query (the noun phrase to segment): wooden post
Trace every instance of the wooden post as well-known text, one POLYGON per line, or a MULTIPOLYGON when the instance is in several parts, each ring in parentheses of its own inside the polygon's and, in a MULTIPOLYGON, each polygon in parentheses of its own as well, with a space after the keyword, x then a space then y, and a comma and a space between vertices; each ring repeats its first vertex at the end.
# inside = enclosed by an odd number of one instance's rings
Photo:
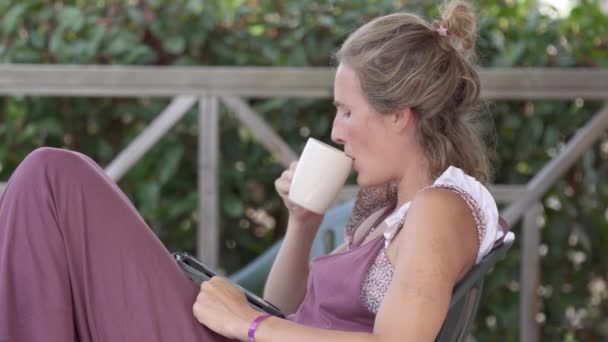
POLYGON ((525 342, 534 342, 539 341, 539 327, 536 318, 539 306, 537 290, 539 286, 540 274, 540 259, 539 255, 540 235, 540 227, 537 220, 542 213, 542 205, 538 202, 529 209, 526 213, 523 220, 522 231, 521 274, 520 313, 520 341, 525 342))
POLYGON ((197 256, 211 267, 217 268, 219 261, 219 195, 218 191, 219 145, 219 115, 218 100, 216 96, 204 95, 199 102, 198 179, 198 190, 199 194, 198 215, 197 256))

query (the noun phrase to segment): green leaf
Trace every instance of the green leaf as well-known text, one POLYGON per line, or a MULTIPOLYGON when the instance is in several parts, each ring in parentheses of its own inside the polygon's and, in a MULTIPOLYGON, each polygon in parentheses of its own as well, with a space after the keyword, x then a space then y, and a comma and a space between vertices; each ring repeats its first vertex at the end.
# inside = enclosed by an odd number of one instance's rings
POLYGON ((524 41, 520 41, 508 46, 501 54, 497 55, 493 62, 492 61, 492 66, 497 67, 510 67, 515 65, 519 60, 522 56, 525 51, 526 47, 526 43, 524 41))
POLYGON ((264 32, 265 30, 264 25, 259 24, 257 25, 253 25, 249 27, 249 32, 252 36, 257 37, 255 36, 260 36, 265 33, 264 32))
POLYGON ((205 7, 205 2, 202 0, 189 0, 186 7, 186 10, 191 13, 196 15, 200 15, 203 11, 205 7))
POLYGON ((185 48, 186 44, 186 42, 183 36, 173 36, 163 41, 163 45, 164 49, 171 53, 175 54, 179 54, 183 52, 185 48))
POLYGON ((78 31, 83 27, 84 23, 84 16, 79 8, 70 6, 66 6, 61 9, 59 13, 59 25, 66 28, 76 31, 78 31))
POLYGON ((168 216, 171 218, 175 218, 185 214, 191 212, 195 211, 197 206, 198 196, 196 192, 190 192, 185 198, 181 198, 177 200, 168 207, 168 216))
POLYGON ((37 135, 38 131, 37 126, 31 123, 26 125, 24 129, 20 132, 19 136, 19 140, 24 141, 30 140, 31 139, 37 135))
POLYGON ((13 32, 16 28, 17 24, 24 15, 24 13, 27 8, 26 4, 22 3, 18 3, 20 4, 15 5, 8 10, 2 19, 2 29, 5 35, 13 32))
POLYGON ((63 26, 59 26, 52 33, 49 45, 49 50, 52 54, 56 55, 60 53, 63 48, 64 44, 64 40, 63 36, 64 32, 64 28, 63 26))
POLYGON ((138 24, 139 25, 141 25, 145 24, 144 16, 142 12, 139 8, 131 6, 130 5, 127 9, 127 14, 130 20, 138 24))
POLYGON ((176 171, 182 158, 183 154, 183 148, 179 145, 175 145, 170 149, 168 153, 165 153, 165 157, 160 161, 161 167, 159 173, 159 180, 161 184, 166 184, 171 178, 176 177, 176 171))
POLYGON ((92 57, 96 55, 106 32, 106 28, 103 26, 97 26, 93 28, 92 35, 87 40, 86 55, 92 57))
POLYGON ((38 127, 39 130, 46 135, 60 136, 62 133, 62 126, 59 120, 53 116, 49 116, 42 119, 38 127))
POLYGON ((43 49, 45 46, 45 40, 46 38, 41 32, 37 31, 34 31, 30 32, 30 40, 32 47, 36 48, 37 49, 43 49))
POLYGON ((224 192, 222 199, 222 206, 225 213, 231 217, 236 218, 242 216, 244 212, 244 208, 241 199, 230 192, 224 192))
POLYGON ((137 46, 129 52, 124 58, 123 63, 130 64, 145 64, 153 62, 155 58, 155 53, 149 47, 145 46, 137 46))
POLYGON ((108 51, 113 55, 120 55, 133 49, 137 42, 137 37, 133 33, 126 31, 118 31, 111 39, 108 47, 108 51))
POLYGON ((141 210, 150 212, 158 208, 160 196, 160 185, 155 180, 151 180, 144 183, 139 187, 138 192, 138 197, 141 204, 141 210))
POLYGON ((326 27, 333 27, 336 23, 335 24, 335 19, 333 16, 327 15, 321 15, 318 20, 319 24, 320 25, 326 27))

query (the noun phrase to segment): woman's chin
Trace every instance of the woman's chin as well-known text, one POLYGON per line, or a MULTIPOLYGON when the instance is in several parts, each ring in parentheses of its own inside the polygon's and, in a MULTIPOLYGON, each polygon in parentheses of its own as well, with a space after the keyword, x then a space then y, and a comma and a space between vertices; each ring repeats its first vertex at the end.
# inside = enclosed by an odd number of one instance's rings
POLYGON ((364 178, 362 176, 358 171, 356 174, 356 181, 359 186, 365 186, 364 182, 364 178))
POLYGON ((357 177, 356 180, 357 184, 361 187, 371 187, 383 185, 390 181, 390 179, 386 179, 382 178, 383 179, 377 179, 366 177, 360 173, 357 173, 357 177))
POLYGON ((358 172, 356 181, 359 186, 362 187, 369 187, 373 186, 378 185, 377 182, 373 182, 373 181, 363 176, 359 173, 358 172))

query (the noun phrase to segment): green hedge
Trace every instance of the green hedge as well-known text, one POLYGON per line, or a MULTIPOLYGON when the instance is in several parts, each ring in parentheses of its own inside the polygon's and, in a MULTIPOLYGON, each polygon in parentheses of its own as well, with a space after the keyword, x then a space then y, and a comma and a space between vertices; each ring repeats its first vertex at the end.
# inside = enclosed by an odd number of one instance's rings
MULTIPOLYGON (((67 1, 0 1, 0 61, 9 63, 164 65, 223 65, 326 66, 332 63, 330 55, 350 31, 374 16, 403 9, 435 17, 438 4, 427 1, 341 0, 305 1, 289 0, 267 1, 248 0, 214 1, 195 0, 67 1)), ((542 305, 540 316, 543 340, 603 340, 608 338, 606 275, 607 253, 601 253, 608 239, 607 183, 608 136, 587 153, 544 198, 541 289, 542 305)), ((87 153, 104 166, 167 105, 168 99, 119 99, 0 97, 0 179, 5 180, 29 151, 41 145, 65 147, 87 153)), ((479 61, 485 67, 543 66, 548 67, 608 67, 608 20, 596 0, 576 3, 569 17, 561 18, 535 1, 500 1, 476 0, 480 15, 479 61)), ((247 131, 227 115, 221 115, 221 257, 223 270, 233 272, 262 251, 284 233, 286 214, 272 184, 283 169, 247 131)), ((194 250, 196 219, 196 177, 197 121, 193 110, 119 182, 149 224, 170 249, 194 250)), ((494 120, 495 178, 498 183, 523 184, 537 172, 599 107, 599 103, 576 101, 525 101, 488 103, 487 111, 494 120)), ((488 280, 474 334, 481 341, 518 339, 519 240, 513 252, 488 280)), ((297 100, 281 98, 251 102, 296 151, 300 151, 307 135, 328 139, 333 112, 330 100, 297 100)))

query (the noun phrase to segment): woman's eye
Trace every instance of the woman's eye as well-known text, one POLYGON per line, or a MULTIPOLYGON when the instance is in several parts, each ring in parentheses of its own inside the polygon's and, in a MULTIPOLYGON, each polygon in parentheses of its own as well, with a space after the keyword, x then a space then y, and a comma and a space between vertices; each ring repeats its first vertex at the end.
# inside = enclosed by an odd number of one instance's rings
POLYGON ((351 113, 352 112, 344 112, 343 111, 342 116, 347 118, 350 117, 351 113))

